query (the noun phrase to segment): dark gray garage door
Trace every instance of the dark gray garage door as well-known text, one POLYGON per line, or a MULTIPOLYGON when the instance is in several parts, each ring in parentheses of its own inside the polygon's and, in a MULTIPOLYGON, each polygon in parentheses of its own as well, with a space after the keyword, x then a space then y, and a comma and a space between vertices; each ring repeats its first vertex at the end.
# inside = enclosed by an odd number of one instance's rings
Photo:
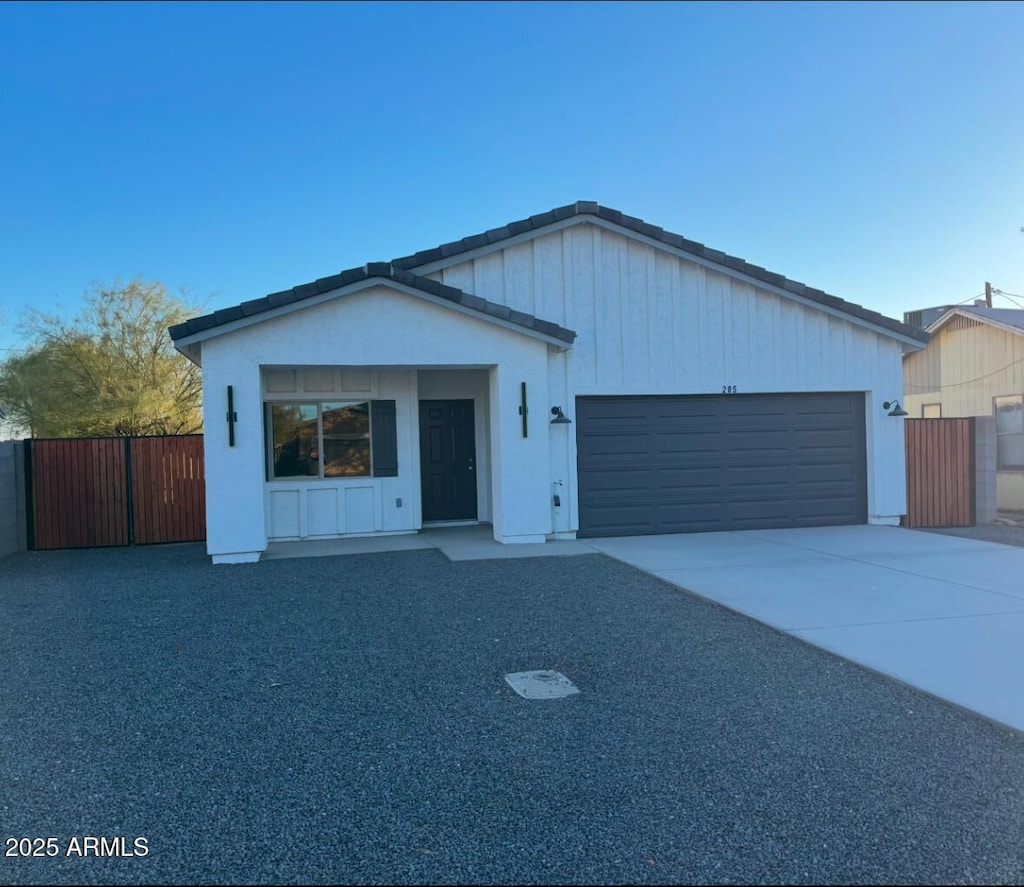
POLYGON ((866 523, 867 515, 863 393, 825 394, 591 397, 576 400, 580 518, 580 537, 866 523))

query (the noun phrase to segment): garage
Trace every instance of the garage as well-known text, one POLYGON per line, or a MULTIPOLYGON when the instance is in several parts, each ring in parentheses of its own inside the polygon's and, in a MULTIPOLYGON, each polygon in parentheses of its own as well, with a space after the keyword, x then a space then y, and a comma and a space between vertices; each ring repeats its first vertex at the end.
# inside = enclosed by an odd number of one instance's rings
POLYGON ((580 537, 855 524, 867 522, 866 460, 863 392, 797 394, 579 397, 576 401, 580 537))

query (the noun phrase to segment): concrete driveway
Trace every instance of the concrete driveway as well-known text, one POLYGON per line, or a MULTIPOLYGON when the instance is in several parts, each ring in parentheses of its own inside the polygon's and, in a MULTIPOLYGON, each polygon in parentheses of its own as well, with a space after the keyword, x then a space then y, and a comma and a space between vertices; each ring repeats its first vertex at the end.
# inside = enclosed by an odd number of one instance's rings
POLYGON ((586 541, 591 547, 688 590, 832 652, 1014 728, 1024 731, 1024 548, 889 527, 851 526, 614 538, 586 541))

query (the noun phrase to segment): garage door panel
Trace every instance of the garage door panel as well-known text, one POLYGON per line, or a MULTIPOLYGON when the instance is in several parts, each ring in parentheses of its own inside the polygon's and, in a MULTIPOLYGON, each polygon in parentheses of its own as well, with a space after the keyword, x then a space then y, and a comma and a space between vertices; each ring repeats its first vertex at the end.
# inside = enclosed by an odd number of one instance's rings
POLYGON ((657 532, 656 526, 653 518, 653 509, 649 506, 624 506, 608 505, 594 508, 590 519, 594 535, 602 534, 607 535, 613 534, 617 535, 646 534, 657 532))
POLYGON ((647 469, 640 471, 628 471, 624 472, 606 471, 598 471, 593 473, 589 490, 594 497, 608 494, 620 495, 624 493, 640 495, 645 494, 653 482, 647 469))
POLYGON ((576 399, 581 536, 680 532, 699 530, 744 529, 866 522, 866 487, 863 394, 611 397, 576 399))
POLYGON ((657 488, 649 491, 653 494, 662 497, 671 491, 675 495, 675 491, 685 491, 718 490, 721 485, 721 471, 716 468, 711 468, 704 466, 676 467, 669 469, 658 469, 652 466, 652 471, 656 471, 657 488))
POLYGON ((856 468, 848 462, 823 461, 818 463, 810 463, 793 466, 793 480, 798 485, 806 483, 831 483, 844 487, 855 481, 857 476, 856 468))

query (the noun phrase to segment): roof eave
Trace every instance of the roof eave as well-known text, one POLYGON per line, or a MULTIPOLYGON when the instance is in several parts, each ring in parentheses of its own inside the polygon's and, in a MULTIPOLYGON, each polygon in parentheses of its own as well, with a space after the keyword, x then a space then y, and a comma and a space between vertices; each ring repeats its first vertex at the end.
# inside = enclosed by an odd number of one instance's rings
POLYGON ((1019 336, 1024 336, 1024 329, 998 320, 957 307, 953 308, 945 312, 925 329, 931 336, 952 320, 955 315, 970 319, 992 326, 1019 336))
POLYGON ((379 286, 386 287, 457 312, 465 316, 477 319, 541 341, 559 350, 568 350, 574 342, 559 335, 545 332, 545 328, 570 334, 574 341, 576 334, 541 319, 522 315, 527 321, 538 323, 542 328, 536 329, 486 310, 479 310, 417 287, 406 284, 384 275, 368 277, 350 284, 309 297, 288 302, 269 309, 210 326, 173 340, 177 349, 198 364, 201 357, 200 343, 243 329, 352 294, 379 286))
MULTIPOLYGON (((745 273, 742 269, 746 262, 724 254, 721 261, 633 229, 591 212, 581 212, 569 217, 557 218, 545 225, 509 234, 503 239, 496 239, 459 251, 450 251, 448 255, 439 255, 422 265, 409 265, 410 257, 393 260, 397 266, 415 270, 416 275, 424 276, 560 230, 582 224, 591 224, 630 238, 682 259, 737 279, 782 297, 821 311, 895 340, 915 350, 925 349, 929 337, 913 335, 914 328, 899 324, 907 330, 895 330, 838 306, 834 306, 799 292, 812 289, 775 273, 765 272, 781 282, 776 283, 745 273)), ((685 245, 686 240, 677 235, 670 235, 685 245)), ((440 249, 426 252, 418 255, 439 253, 440 249)), ((843 301, 836 297, 823 293, 828 298, 843 301)), ((854 308, 861 308, 851 303, 845 303, 854 308)), ((712 254, 717 255, 717 251, 708 249, 712 254)), ((472 242, 475 238, 465 238, 472 242)))

